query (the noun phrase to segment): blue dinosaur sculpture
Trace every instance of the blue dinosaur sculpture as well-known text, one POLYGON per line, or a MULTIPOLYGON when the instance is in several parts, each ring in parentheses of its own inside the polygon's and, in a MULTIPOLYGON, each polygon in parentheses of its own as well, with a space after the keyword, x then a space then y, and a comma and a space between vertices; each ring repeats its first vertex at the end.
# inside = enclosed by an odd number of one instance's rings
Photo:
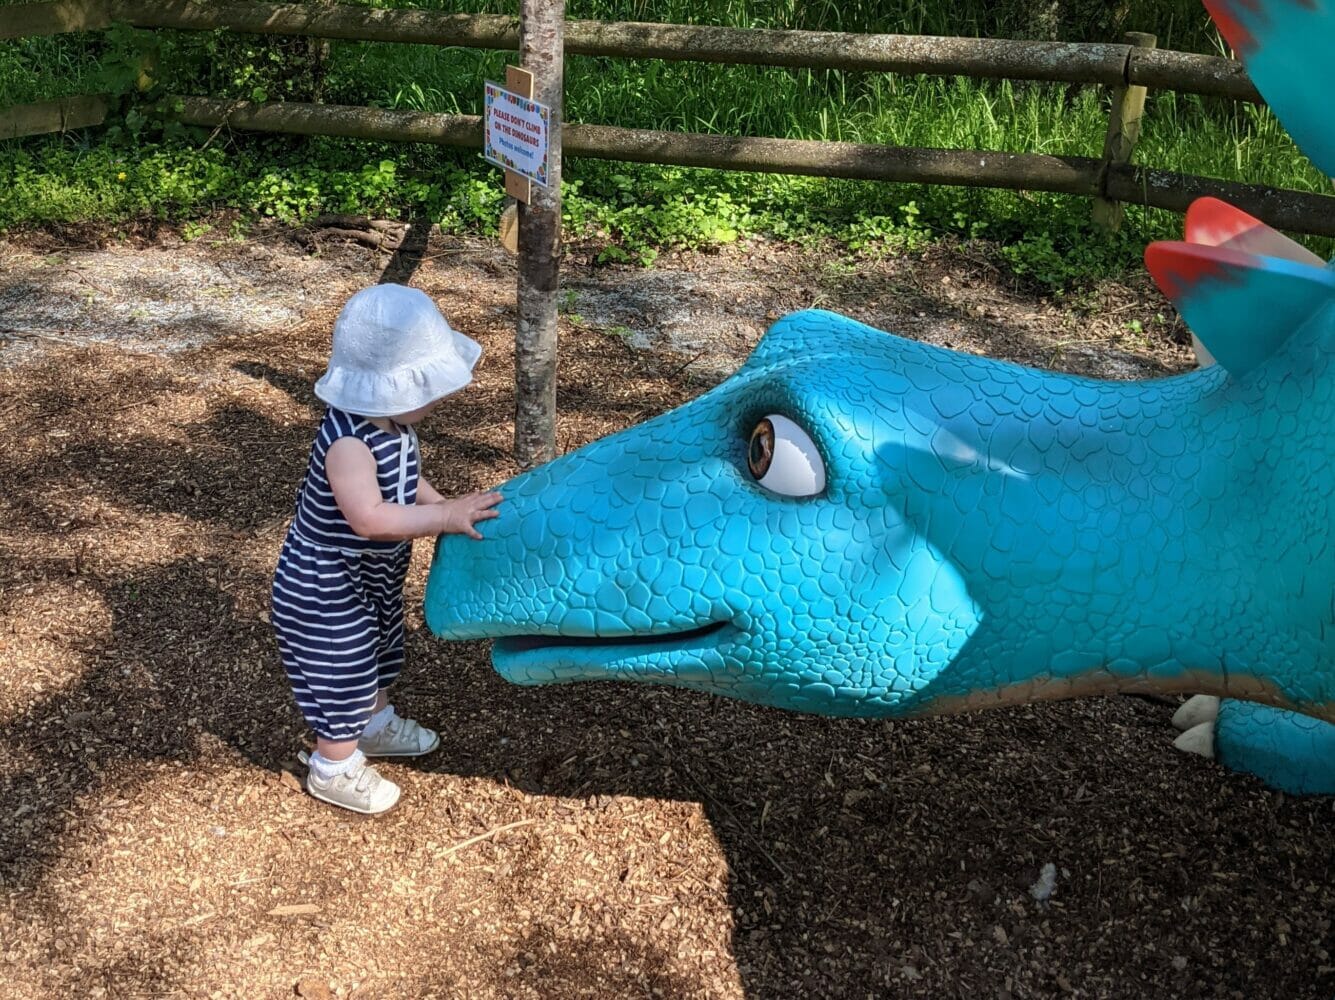
MULTIPOLYGON (((1106 382, 1045 372, 901 339, 830 313, 806 310, 777 322, 735 376, 697 400, 512 479, 485 542, 440 538, 426 593, 426 622, 443 638, 494 638, 493 663, 502 676, 524 685, 601 678, 674 684, 795 710, 831 715, 908 716, 1120 691, 1203 693, 1225 701, 1194 704, 1219 760, 1295 792, 1335 792, 1335 369, 1335 270, 1243 214, 1207 202, 1188 217, 1188 242, 1150 247, 1148 265, 1218 362, 1186 375, 1145 382, 1106 382)), ((1206 0, 1232 39, 1258 63, 1258 84, 1285 96, 1292 70, 1265 55, 1297 33, 1315 53, 1335 51, 1335 0, 1206 0)), ((1305 95, 1295 90, 1279 112, 1305 142, 1320 123, 1290 108, 1305 95)))

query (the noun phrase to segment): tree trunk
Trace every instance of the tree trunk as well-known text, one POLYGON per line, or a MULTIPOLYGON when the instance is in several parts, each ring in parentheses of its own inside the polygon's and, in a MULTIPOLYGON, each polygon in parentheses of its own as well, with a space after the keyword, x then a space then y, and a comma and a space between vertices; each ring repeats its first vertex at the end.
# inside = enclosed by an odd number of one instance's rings
POLYGON ((561 247, 561 139, 563 92, 563 50, 564 0, 521 0, 520 64, 534 74, 534 100, 550 108, 549 135, 549 188, 533 184, 530 204, 519 206, 519 247, 518 312, 515 349, 516 400, 515 453, 519 466, 526 469, 556 457, 555 432, 558 294, 561 247))

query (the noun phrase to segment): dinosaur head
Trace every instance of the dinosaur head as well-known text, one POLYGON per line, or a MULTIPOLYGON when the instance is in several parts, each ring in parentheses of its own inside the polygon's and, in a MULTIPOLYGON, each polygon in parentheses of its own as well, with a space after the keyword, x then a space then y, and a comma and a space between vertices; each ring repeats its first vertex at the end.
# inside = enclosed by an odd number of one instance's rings
POLYGON ((654 420, 601 440, 505 484, 501 516, 484 527, 485 542, 441 538, 431 575, 425 612, 433 631, 450 638, 495 637, 493 663, 506 678, 523 684, 607 677, 652 680, 824 713, 884 712, 923 689, 969 639, 980 614, 965 581, 927 531, 930 509, 908 498, 925 496, 947 476, 940 456, 944 423, 967 410, 975 394, 950 384, 939 368, 913 359, 921 347, 828 313, 806 311, 774 326, 742 370, 714 391, 654 420))
POLYGON ((1282 707, 1332 708, 1332 676, 1319 634, 1332 594, 1329 564, 1312 541, 1328 529, 1327 434, 1281 434, 1282 421, 1328 428, 1334 371, 1315 348, 1325 341, 1335 290, 1299 269, 1260 289, 1305 288, 1318 312, 1261 352, 1226 349, 1246 331, 1231 323, 1210 340, 1229 362, 1169 379, 1115 384, 1041 371, 903 339, 824 311, 799 312, 777 323, 734 377, 690 403, 524 474, 501 487, 505 500, 479 540, 440 538, 426 593, 426 622, 442 638, 493 638, 493 664, 508 680, 529 684, 608 678, 665 683, 817 714, 896 716, 1121 690, 1246 692, 1282 707))

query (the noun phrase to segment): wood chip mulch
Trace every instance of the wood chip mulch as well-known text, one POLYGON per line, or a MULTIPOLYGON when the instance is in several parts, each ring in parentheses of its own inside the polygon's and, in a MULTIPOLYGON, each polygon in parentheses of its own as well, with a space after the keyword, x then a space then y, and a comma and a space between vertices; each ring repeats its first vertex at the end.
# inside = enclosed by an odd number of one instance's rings
MULTIPOLYGON (((409 585, 410 667, 395 701, 443 734, 443 749, 422 762, 384 766, 405 791, 399 808, 373 821, 337 813, 302 794, 295 756, 307 738, 279 667, 266 616, 269 577, 318 412, 309 387, 326 361, 331 309, 287 328, 235 333, 174 354, 53 343, 0 372, 0 655, 0 993, 6 997, 673 998, 1329 998, 1335 994, 1335 801, 1293 799, 1171 748, 1170 705, 1125 697, 900 723, 811 719, 674 690, 605 685, 520 690, 491 672, 486 645, 436 642, 419 618, 429 546, 419 544, 409 585), (1046 869, 1053 893, 1041 902, 1031 891, 1046 869)), ((512 307, 496 289, 461 287, 445 262, 426 264, 412 277, 488 348, 476 385, 431 420, 422 436, 427 471, 438 485, 461 492, 510 476, 512 307)), ((563 326, 562 447, 574 446, 680 403, 698 391, 679 367, 637 354, 616 334, 568 320, 563 326)))

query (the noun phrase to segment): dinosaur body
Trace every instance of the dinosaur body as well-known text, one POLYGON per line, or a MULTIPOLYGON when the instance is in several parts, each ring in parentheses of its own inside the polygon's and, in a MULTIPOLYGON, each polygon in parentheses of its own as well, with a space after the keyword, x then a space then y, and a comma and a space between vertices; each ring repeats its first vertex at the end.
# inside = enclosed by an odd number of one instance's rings
MULTIPOLYGON (((1305 338, 1240 382, 1218 367, 1146 383, 1096 382, 964 355, 884 334, 830 313, 806 312, 781 320, 731 381, 671 413, 588 446, 508 483, 501 515, 482 544, 441 539, 429 586, 426 617, 434 632, 452 638, 498 637, 495 666, 521 684, 595 678, 655 680, 821 714, 906 715, 1118 690, 1207 691, 1335 717, 1335 650, 1327 639, 1335 596, 1335 560, 1324 543, 1335 486, 1335 371, 1305 338), (785 414, 808 434, 822 460, 827 483, 817 497, 791 497, 766 489, 748 469, 749 433, 769 414, 785 414)), ((1332 309, 1320 330, 1335 333, 1332 309)))
MULTIPOLYGON (((1212 726, 1219 758, 1294 791, 1335 792, 1335 561, 1331 531, 1335 510, 1335 272, 1253 220, 1213 203, 1188 218, 1188 242, 1150 248, 1149 267, 1220 363, 1181 376, 1139 383, 1103 382, 1035 370, 904 340, 826 312, 801 312, 776 323, 738 373, 716 389, 668 414, 600 441, 512 480, 483 543, 441 538, 427 588, 426 621, 448 638, 494 638, 493 663, 519 684, 606 678, 669 683, 801 711, 838 715, 905 716, 1117 691, 1202 692, 1227 698, 1212 726)), ((1335 40, 1335 17, 1324 0, 1239 1, 1231 15, 1256 41, 1273 9, 1310 17, 1335 40)))

